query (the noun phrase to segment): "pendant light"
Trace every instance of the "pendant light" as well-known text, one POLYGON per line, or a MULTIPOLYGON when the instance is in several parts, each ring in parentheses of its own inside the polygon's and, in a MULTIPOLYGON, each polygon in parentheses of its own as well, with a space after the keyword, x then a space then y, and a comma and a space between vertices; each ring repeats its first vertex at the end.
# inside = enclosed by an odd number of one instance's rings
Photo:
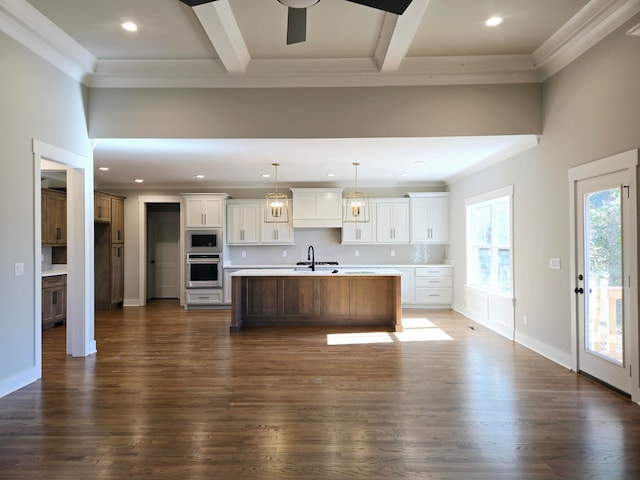
POLYGON ((353 164, 355 168, 355 187, 353 192, 346 193, 343 198, 343 222, 370 222, 370 207, 368 195, 357 190, 357 172, 359 164, 358 162, 354 162, 353 164))
POLYGON ((289 201, 286 195, 278 192, 278 171, 279 163, 271 163, 275 170, 275 192, 267 194, 265 198, 265 208, 264 210, 265 214, 264 219, 265 223, 289 223, 290 218, 289 211, 289 201))

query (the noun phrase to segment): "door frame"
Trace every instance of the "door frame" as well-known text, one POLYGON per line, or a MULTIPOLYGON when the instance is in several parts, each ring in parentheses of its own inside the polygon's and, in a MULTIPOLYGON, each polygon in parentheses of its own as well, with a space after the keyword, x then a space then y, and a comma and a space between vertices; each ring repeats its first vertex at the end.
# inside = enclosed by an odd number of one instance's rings
POLYGON ((579 361, 579 332, 578 303, 581 299, 572 291, 577 285, 577 229, 581 220, 577 216, 576 184, 581 180, 625 170, 629 170, 629 193, 631 197, 629 204, 631 225, 625 225, 629 232, 629 240, 632 246, 637 246, 629 249, 629 258, 623 260, 627 269, 628 280, 633 288, 628 288, 629 304, 630 331, 626 334, 631 335, 629 358, 633 380, 630 393, 634 402, 640 403, 640 385, 638 380, 640 365, 640 344, 638 310, 638 250, 637 245, 638 233, 637 204, 638 200, 637 187, 637 180, 639 157, 639 149, 634 149, 571 168, 568 173, 570 196, 569 203, 570 223, 570 284, 569 293, 571 297, 571 320, 572 349, 571 354, 573 371, 578 372, 580 368, 579 361))
MULTIPOLYGON (((138 213, 139 237, 138 246, 139 274, 137 306, 146 306, 147 272, 147 203, 178 203, 180 207, 180 231, 179 248, 180 252, 184 252, 184 236, 185 226, 183 197, 180 195, 151 195, 147 196, 139 196, 138 201, 139 210, 138 213)), ((180 274, 179 284, 184 286, 184 271, 185 267, 184 262, 180 262, 179 268, 180 274)), ((184 288, 179 288, 179 296, 180 306, 184 305, 184 297, 185 293, 184 288)))
POLYGON ((94 255, 93 244, 94 240, 93 223, 93 158, 79 155, 34 139, 32 143, 34 170, 34 217, 35 247, 34 251, 35 279, 34 291, 35 295, 35 334, 36 364, 41 378, 42 348, 42 329, 41 236, 41 171, 43 163, 52 162, 54 167, 66 170, 67 190, 67 320, 66 353, 74 357, 85 357, 97 353, 94 328, 94 255))

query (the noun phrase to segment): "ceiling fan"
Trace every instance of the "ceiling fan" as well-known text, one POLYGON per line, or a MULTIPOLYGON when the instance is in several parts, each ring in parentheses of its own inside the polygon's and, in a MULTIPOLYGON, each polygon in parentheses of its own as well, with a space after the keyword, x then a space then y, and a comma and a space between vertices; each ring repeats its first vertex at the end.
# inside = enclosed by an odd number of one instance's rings
MULTIPOLYGON (((321 0, 276 0, 288 8, 287 41, 287 45, 304 42, 306 39, 306 8, 317 4, 321 0)), ((359 4, 399 15, 403 13, 413 0, 345 0, 350 2, 359 4)), ((203 4, 212 2, 217 0, 179 0, 192 7, 203 4)))

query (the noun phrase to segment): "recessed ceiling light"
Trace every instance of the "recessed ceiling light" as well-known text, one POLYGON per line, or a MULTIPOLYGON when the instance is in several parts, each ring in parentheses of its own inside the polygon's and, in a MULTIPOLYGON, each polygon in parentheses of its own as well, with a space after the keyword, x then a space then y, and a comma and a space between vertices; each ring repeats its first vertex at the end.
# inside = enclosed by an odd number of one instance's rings
POLYGON ((136 32, 138 29, 137 25, 133 22, 128 21, 122 23, 121 26, 124 30, 131 32, 136 32))
POLYGON ((109 167, 99 167, 99 170, 102 171, 109 171, 109 167))
POLYGON ((206 178, 205 177, 205 176, 201 174, 197 174, 196 173, 195 178, 202 179, 206 178))
POLYGON ((134 182, 137 183, 142 183, 145 181, 142 179, 134 179, 134 182))
POLYGON ((334 173, 330 173, 326 175, 329 177, 334 177, 337 175, 334 173))
POLYGON ((401 174, 404 178, 405 177, 409 176, 409 173, 403 173, 401 174))
POLYGON ((486 26, 496 26, 502 23, 503 19, 502 17, 497 16, 489 18, 489 19, 485 21, 486 26))
POLYGON ((270 176, 270 174, 266 173, 265 173, 261 175, 263 178, 269 178, 270 176))
POLYGON ((426 163, 423 161, 414 161, 413 164, 418 166, 423 165, 426 163))

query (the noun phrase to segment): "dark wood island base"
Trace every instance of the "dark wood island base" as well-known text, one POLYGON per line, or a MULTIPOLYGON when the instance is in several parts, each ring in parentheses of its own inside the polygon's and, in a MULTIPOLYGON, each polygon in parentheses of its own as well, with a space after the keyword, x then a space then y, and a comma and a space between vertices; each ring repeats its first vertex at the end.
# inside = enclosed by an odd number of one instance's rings
POLYGON ((244 270, 232 274, 231 332, 236 332, 245 327, 278 326, 383 326, 391 328, 395 331, 402 331, 401 284, 401 276, 399 272, 385 274, 381 273, 332 274, 292 272, 285 274, 269 275, 263 271, 253 274, 251 270, 244 270))

